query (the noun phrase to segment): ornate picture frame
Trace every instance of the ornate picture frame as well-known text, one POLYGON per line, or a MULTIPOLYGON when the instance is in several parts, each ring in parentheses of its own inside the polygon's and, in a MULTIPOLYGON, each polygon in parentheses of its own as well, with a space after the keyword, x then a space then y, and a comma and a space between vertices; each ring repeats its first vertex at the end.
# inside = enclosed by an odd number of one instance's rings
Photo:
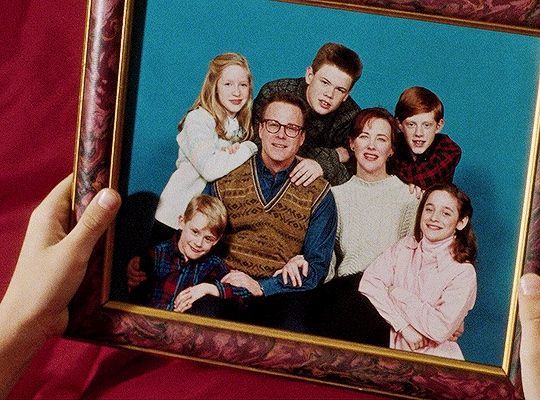
MULTIPOLYGON (((529 150, 526 183, 522 189, 524 196, 516 268, 513 274, 505 349, 501 367, 497 366, 443 359, 301 334, 225 321, 155 310, 110 299, 115 230, 111 229, 96 249, 83 284, 72 303, 68 336, 97 341, 148 351, 295 377, 408 398, 520 398, 516 290, 518 279, 523 272, 539 271, 539 240, 540 180, 537 173, 540 105, 537 99, 529 150)), ((121 150, 124 139, 127 92, 129 88, 128 64, 130 60, 131 34, 136 28, 133 21, 135 2, 131 0, 89 0, 80 94, 75 166, 76 175, 73 187, 73 220, 78 219, 91 199, 102 187, 122 187, 120 172, 125 156, 121 150)), ((446 7, 436 7, 432 1, 401 2, 305 0, 289 2, 318 7, 326 7, 467 26, 535 36, 540 36, 538 11, 532 2, 514 2, 502 10, 479 5, 470 13, 471 2, 440 3, 446 7)))

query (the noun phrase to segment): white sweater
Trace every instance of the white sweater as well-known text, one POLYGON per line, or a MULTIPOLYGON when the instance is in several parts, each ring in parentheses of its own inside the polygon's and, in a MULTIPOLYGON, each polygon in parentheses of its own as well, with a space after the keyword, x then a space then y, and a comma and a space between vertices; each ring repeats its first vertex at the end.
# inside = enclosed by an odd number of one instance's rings
POLYGON ((334 276, 337 263, 337 276, 346 276, 363 271, 384 251, 400 239, 413 231, 417 207, 419 202, 415 195, 410 193, 408 186, 395 176, 391 175, 383 180, 375 182, 368 182, 354 175, 348 182, 332 188, 338 210, 338 224, 335 249, 327 282, 334 276))
POLYGON ((229 154, 224 148, 240 140, 241 132, 237 118, 229 118, 226 124, 226 140, 219 138, 216 132, 216 124, 210 113, 201 107, 191 111, 187 115, 182 129, 177 136, 179 148, 176 164, 177 168, 171 176, 160 197, 155 217, 159 221, 173 228, 178 229, 178 217, 183 214, 188 203, 195 196, 201 193, 207 183, 222 177, 242 164, 257 152, 257 146, 251 141, 240 142, 240 147, 234 154, 229 154))

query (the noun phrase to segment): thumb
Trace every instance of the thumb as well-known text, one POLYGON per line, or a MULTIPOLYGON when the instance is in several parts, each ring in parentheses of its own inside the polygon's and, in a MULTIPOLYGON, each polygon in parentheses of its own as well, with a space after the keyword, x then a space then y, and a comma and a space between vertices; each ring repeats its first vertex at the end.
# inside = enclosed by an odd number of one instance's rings
POLYGON ((539 398, 540 392, 540 388, 537 387, 537 383, 540 379, 540 370, 537 361, 540 356, 540 348, 537 343, 540 343, 540 276, 532 273, 528 273, 523 275, 520 282, 519 303, 519 315, 522 329, 521 333, 520 354, 522 370, 522 378, 523 386, 526 398, 539 398))
POLYGON ((85 210, 77 224, 66 238, 70 245, 83 259, 87 260, 99 238, 102 236, 114 219, 119 209, 121 203, 121 199, 118 193, 112 189, 103 189, 95 196, 85 210))
POLYGON ((540 337, 540 276, 533 273, 528 273, 523 275, 520 281, 519 306, 519 314, 522 325, 527 325, 527 328, 534 327, 540 337))

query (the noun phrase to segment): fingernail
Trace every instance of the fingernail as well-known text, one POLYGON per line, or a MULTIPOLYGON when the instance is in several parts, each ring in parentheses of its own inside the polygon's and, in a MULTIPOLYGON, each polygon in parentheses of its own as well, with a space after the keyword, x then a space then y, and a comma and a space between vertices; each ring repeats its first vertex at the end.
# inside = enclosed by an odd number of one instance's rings
POLYGON ((98 192, 98 204, 104 209, 111 211, 115 209, 117 207, 119 199, 118 198, 112 190, 107 189, 103 189, 99 194, 98 192))
POLYGON ((536 295, 540 294, 540 278, 537 274, 531 273, 527 273, 521 277, 520 283, 521 289, 523 294, 528 295, 536 295))

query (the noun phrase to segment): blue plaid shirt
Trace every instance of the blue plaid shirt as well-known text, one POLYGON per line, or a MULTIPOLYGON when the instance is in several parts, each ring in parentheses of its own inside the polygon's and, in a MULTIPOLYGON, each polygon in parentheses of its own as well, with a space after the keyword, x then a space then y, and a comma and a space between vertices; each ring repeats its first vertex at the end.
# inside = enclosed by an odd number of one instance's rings
POLYGON ((242 302, 251 296, 250 292, 243 288, 221 283, 221 279, 230 271, 223 259, 215 255, 209 254, 195 260, 186 260, 178 248, 179 232, 170 239, 158 244, 150 249, 144 262, 149 265, 152 272, 152 285, 150 294, 149 305, 153 307, 172 311, 174 307, 174 300, 181 291, 189 287, 205 282, 215 285, 218 290, 220 298, 231 299, 242 302))

